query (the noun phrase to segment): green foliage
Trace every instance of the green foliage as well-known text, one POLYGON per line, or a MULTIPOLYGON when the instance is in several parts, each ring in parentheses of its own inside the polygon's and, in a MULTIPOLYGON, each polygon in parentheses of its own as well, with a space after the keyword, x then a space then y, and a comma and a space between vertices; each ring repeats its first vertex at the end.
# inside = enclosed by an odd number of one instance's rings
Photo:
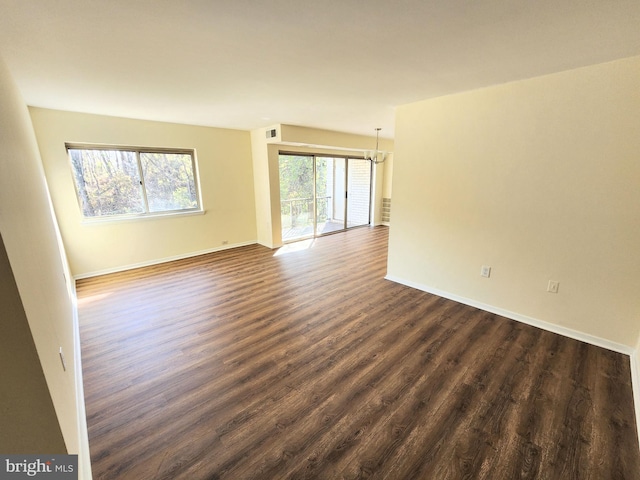
POLYGON ((196 208, 197 204, 192 165, 190 155, 184 154, 152 153, 143 152, 140 155, 150 212, 178 210, 183 209, 196 208))
POLYGON ((284 227, 290 227, 311 224, 314 218, 314 179, 315 181, 315 195, 317 196, 316 215, 318 221, 324 221, 328 216, 328 204, 331 200, 333 181, 333 159, 321 157, 315 157, 315 178, 314 174, 314 157, 302 155, 279 155, 279 167, 281 210, 282 222, 284 227))
POLYGON ((311 198, 313 197, 313 157, 288 155, 279 155, 280 171, 280 191, 281 199, 289 200, 311 198))
POLYGON ((140 161, 144 182, 141 178, 136 151, 88 149, 70 149, 69 151, 82 212, 85 217, 98 217, 102 216, 145 213, 145 191, 150 212, 158 212, 197 208, 198 204, 191 155, 185 154, 140 152, 140 161))

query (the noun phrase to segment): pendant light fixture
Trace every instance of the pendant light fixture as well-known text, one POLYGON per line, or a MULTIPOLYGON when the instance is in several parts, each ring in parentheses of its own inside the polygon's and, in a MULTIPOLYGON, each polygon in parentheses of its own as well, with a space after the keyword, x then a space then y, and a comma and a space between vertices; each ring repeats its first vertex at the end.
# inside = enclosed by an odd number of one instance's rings
POLYGON ((364 155, 364 160, 370 161, 374 164, 378 164, 383 163, 386 159, 386 152, 380 151, 378 147, 379 145, 379 131, 382 129, 379 127, 375 128, 376 132, 376 146, 375 151, 366 151, 364 155))

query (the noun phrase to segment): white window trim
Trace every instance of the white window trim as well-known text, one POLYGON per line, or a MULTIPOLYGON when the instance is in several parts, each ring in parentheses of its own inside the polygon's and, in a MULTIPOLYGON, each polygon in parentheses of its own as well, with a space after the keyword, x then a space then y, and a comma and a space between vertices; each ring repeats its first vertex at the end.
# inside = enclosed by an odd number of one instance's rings
POLYGON ((157 212, 146 214, 107 215, 98 217, 87 217, 81 216, 81 225, 95 225, 111 223, 118 223, 142 221, 152 220, 162 218, 181 217, 188 216, 205 215, 207 210, 201 209, 199 210, 189 210, 165 212, 157 212))

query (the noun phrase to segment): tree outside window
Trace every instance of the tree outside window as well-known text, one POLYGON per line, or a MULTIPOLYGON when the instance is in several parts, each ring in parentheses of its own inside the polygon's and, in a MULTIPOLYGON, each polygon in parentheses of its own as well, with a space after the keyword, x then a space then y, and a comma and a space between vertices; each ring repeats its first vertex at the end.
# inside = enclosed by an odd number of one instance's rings
POLYGON ((194 151, 163 150, 66 146, 68 148, 77 193, 82 213, 85 218, 120 216, 134 216, 184 212, 201 210, 197 187, 194 151))

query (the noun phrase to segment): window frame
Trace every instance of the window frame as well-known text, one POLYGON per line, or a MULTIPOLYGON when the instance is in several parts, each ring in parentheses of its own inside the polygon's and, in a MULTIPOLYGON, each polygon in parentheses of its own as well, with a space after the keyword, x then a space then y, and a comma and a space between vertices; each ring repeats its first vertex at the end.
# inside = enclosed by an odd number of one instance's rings
POLYGON ((65 147, 79 212, 83 223, 93 223, 112 222, 172 216, 179 216, 204 214, 199 177, 196 149, 165 147, 148 147, 125 145, 93 144, 89 143, 66 142, 65 147), (72 159, 70 150, 87 150, 122 151, 134 153, 138 172, 140 180, 142 203, 145 211, 138 213, 129 213, 93 216, 85 216, 72 159), (196 201, 196 207, 190 208, 167 210, 155 212, 150 211, 148 196, 141 160, 141 153, 189 155, 191 160, 196 201))

